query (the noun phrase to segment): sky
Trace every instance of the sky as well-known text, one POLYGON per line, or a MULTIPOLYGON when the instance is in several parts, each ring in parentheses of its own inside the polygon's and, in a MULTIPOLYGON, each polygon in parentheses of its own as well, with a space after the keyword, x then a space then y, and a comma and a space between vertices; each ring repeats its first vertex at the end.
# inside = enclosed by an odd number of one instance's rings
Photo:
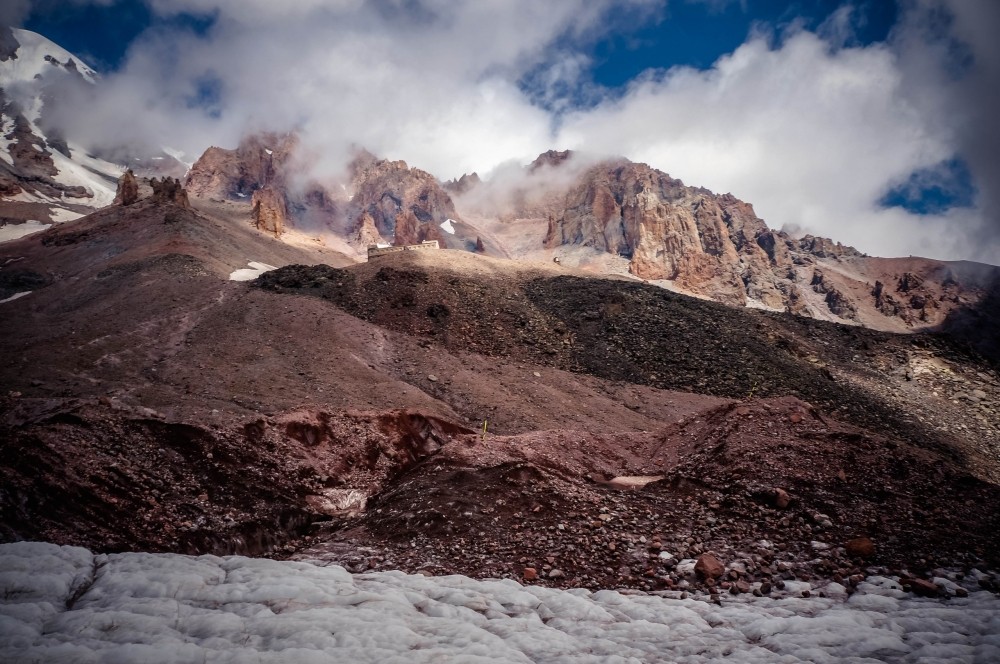
POLYGON ((474 170, 484 176, 512 161, 526 163, 547 149, 571 149, 644 161, 688 183, 746 199, 772 228, 827 236, 875 255, 919 255, 1000 263, 1000 58, 1000 3, 970 0, 551 0, 298 0, 293 3, 245 0, 6 0, 0 20, 37 31, 80 56, 104 75, 99 93, 80 100, 65 121, 67 134, 99 144, 166 145, 195 158, 209 145, 232 147, 249 130, 298 131, 306 148, 303 158, 318 179, 337 175, 354 145, 423 168, 446 180, 474 170))

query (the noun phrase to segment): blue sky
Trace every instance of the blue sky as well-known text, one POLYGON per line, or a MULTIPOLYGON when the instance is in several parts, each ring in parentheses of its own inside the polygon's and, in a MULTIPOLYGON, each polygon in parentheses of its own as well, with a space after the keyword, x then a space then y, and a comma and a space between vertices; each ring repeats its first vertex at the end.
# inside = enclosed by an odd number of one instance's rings
MULTIPOLYGON (((768 26, 779 30, 795 22, 811 29, 819 26, 845 3, 841 0, 758 0, 707 2, 681 0, 670 4, 663 13, 647 25, 605 36, 590 45, 594 66, 591 72, 596 83, 611 87, 624 85, 647 69, 686 65, 704 69, 710 67, 720 56, 735 50, 755 26, 768 26)), ((155 16, 143 0, 120 0, 109 5, 63 3, 57 7, 44 4, 29 15, 23 26, 44 35, 71 51, 89 59, 91 65, 104 72, 120 66, 132 41, 152 25, 161 25, 165 20, 201 31, 210 28, 212 16, 184 14, 168 19, 155 16)), ((863 45, 884 40, 898 17, 895 0, 867 0, 855 3, 855 40, 863 45)))
MULTIPOLYGON (((710 67, 720 56, 732 52, 743 43, 753 28, 781 30, 794 23, 810 28, 817 28, 844 4, 841 0, 799 0, 795 2, 783 2, 775 0, 748 0, 744 2, 676 2, 669 5, 662 20, 625 35, 616 35, 600 41, 593 50, 597 64, 593 73, 596 81, 610 87, 625 84, 648 68, 668 68, 675 65, 686 65, 702 69, 710 67)), ((870 0, 854 4, 856 10, 854 39, 861 44, 884 41, 898 16, 894 0, 870 0)))
POLYGON ((246 131, 295 129, 313 145, 317 178, 336 171, 349 145, 360 143, 385 156, 405 159, 446 179, 474 169, 485 174, 508 159, 523 163, 547 148, 569 148, 642 160, 688 182, 748 199, 770 225, 832 236, 874 253, 1000 256, 1000 167, 997 122, 1000 60, 993 35, 1000 29, 1000 3, 953 0, 584 0, 477 2, 473 0, 303 0, 285 4, 264 0, 12 0, 22 7, 21 22, 80 56, 105 74, 106 84, 89 117, 73 118, 94 140, 154 140, 196 155, 209 144, 233 145, 246 131), (941 244, 951 228, 968 241, 941 244))

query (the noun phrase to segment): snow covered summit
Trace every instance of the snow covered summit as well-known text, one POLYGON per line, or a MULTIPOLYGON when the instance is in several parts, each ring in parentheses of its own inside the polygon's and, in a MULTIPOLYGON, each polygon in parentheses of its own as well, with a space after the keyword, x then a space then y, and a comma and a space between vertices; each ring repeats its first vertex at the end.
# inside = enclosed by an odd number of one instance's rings
POLYGON ((110 203, 114 199, 115 184, 120 168, 91 154, 66 138, 57 121, 59 115, 66 112, 66 105, 80 90, 94 85, 98 80, 96 72, 80 59, 41 35, 22 29, 0 28, 0 205, 4 217, 16 220, 31 220, 44 223, 72 219, 110 203))

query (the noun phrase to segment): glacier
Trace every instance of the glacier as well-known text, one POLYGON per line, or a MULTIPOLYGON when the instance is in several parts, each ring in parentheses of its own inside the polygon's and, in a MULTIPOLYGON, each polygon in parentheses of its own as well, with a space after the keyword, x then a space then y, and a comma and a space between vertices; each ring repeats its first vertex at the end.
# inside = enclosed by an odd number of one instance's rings
POLYGON ((352 575, 339 566, 249 558, 138 553, 94 554, 83 548, 34 542, 0 544, 0 661, 11 663, 44 662, 468 662, 744 662, 1000 662, 1000 600, 988 591, 972 591, 967 598, 933 599, 911 597, 887 579, 870 578, 850 597, 833 587, 827 597, 724 597, 719 604, 699 599, 611 591, 561 590, 523 585, 511 580, 476 580, 460 576, 430 577, 391 572, 352 575))

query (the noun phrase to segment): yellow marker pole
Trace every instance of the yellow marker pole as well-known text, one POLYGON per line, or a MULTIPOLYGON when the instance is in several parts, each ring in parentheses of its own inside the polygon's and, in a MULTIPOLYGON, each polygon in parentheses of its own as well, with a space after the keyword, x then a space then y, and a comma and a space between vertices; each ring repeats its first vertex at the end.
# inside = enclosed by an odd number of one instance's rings
POLYGON ((488 420, 484 420, 482 434, 481 438, 482 442, 485 442, 487 434, 487 430, 488 420))

